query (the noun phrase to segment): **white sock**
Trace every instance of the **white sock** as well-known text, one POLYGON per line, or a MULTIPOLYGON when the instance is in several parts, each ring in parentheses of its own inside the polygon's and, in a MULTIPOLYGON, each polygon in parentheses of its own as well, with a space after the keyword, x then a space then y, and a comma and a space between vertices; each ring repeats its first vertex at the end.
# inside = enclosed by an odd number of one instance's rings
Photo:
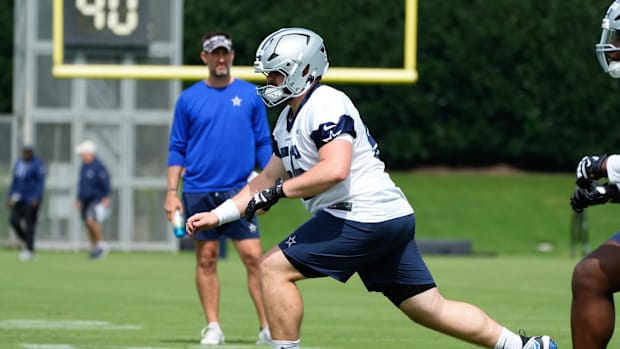
POLYGON ((214 328, 221 329, 221 328, 218 322, 209 322, 207 326, 209 327, 207 328, 214 328))
POLYGON ((503 327, 499 338, 494 348, 495 349, 522 349, 523 343, 520 336, 503 327))
POLYGON ((300 339, 299 339, 295 341, 286 341, 272 340, 272 343, 273 349, 299 349, 300 347, 300 339))

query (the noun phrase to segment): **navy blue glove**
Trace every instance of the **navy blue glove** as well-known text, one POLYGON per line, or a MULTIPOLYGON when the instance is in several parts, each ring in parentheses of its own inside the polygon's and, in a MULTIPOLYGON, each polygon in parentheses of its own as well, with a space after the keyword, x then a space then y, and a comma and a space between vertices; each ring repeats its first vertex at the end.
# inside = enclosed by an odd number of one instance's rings
POLYGON ((570 204, 573 210, 577 212, 582 212, 584 208, 594 205, 603 204, 610 202, 620 202, 620 191, 615 184, 597 184, 596 182, 590 181, 590 187, 586 189, 580 186, 571 196, 570 204))
POLYGON ((244 213, 245 219, 251 220, 257 210, 261 209, 265 211, 267 210, 277 203, 280 198, 286 197, 283 191, 282 186, 283 183, 280 177, 276 182, 274 186, 263 190, 255 194, 248 204, 244 213))

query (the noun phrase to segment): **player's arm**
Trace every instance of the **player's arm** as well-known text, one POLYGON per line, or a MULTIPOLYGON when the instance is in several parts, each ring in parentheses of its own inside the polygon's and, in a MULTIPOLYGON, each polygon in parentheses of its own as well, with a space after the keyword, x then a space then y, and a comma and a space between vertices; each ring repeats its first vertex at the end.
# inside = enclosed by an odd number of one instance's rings
POLYGON ((285 182, 278 180, 273 186, 256 193, 248 203, 244 213, 245 217, 249 219, 259 210, 265 210, 277 203, 279 199, 285 197, 289 198, 306 197, 319 194, 346 179, 350 171, 352 155, 352 143, 349 135, 327 142, 319 151, 319 162, 308 171, 304 172, 303 174, 285 182))
POLYGON ((285 171, 282 160, 273 154, 266 167, 232 198, 227 200, 212 211, 198 213, 188 218, 186 228, 188 235, 193 236, 197 231, 212 229, 220 225, 237 220, 246 209, 248 203, 255 194, 273 186, 274 183, 285 175, 285 171))
POLYGON ((576 173, 576 182, 579 187, 586 189, 590 186, 590 181, 595 181, 601 178, 607 177, 607 162, 608 158, 607 154, 604 154, 596 156, 584 156, 580 161, 577 166, 576 173))
POLYGON ((348 176, 350 172, 352 159, 352 137, 347 134, 331 141, 322 146, 319 150, 319 160, 317 164, 301 175, 293 178, 283 183, 283 191, 287 198, 298 198, 315 196, 328 190, 335 185, 345 180, 348 176))

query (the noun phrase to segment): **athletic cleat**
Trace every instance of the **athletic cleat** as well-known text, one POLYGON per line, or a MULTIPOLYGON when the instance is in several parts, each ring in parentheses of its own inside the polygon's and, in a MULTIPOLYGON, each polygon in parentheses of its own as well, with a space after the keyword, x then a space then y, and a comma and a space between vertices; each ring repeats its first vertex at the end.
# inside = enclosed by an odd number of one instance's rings
POLYGON ((258 339, 256 342, 257 345, 271 345, 272 343, 269 327, 266 327, 261 329, 258 335, 258 339))
POLYGON ((521 335, 521 338, 523 342, 523 349, 557 349, 557 345, 553 339, 549 336, 538 336, 528 337, 521 335))
POLYGON ((201 345, 220 345, 225 343, 225 338, 222 330, 218 324, 209 324, 208 326, 202 329, 201 334, 202 338, 200 342, 201 345))
POLYGON ((33 252, 29 250, 25 249, 21 251, 19 255, 19 259, 22 261, 28 261, 33 260, 35 256, 33 252))

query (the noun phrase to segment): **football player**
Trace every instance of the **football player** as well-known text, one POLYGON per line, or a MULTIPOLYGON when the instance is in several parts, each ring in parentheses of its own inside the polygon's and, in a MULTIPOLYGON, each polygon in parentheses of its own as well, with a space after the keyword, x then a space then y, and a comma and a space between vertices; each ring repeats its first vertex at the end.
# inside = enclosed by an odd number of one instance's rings
POLYGON ((414 322, 474 344, 496 349, 557 348, 550 336, 523 337, 503 327, 478 308, 469 304, 445 299, 439 291, 416 246, 414 212, 403 192, 392 181, 379 157, 377 146, 353 103, 346 94, 321 82, 328 69, 328 57, 322 38, 312 31, 301 28, 284 28, 269 35, 258 47, 254 64, 255 71, 266 76, 266 85, 257 88, 266 105, 271 107, 286 103, 273 130, 274 154, 265 169, 234 197, 211 211, 197 214, 188 219, 187 230, 190 234, 238 219, 243 211, 245 217, 252 217, 257 209, 269 208, 283 198, 300 199, 312 216, 264 256, 260 268, 261 287, 274 347, 278 349, 299 348, 303 304, 296 282, 303 279, 329 276, 344 283, 357 272, 368 290, 382 293, 414 322))
MULTIPOLYGON (((620 291, 620 231, 586 256, 574 267, 572 279, 571 329, 573 349, 591 349, 606 348, 613 334, 615 321, 614 293, 620 291)), ((584 156, 578 164, 576 172, 577 189, 571 197, 571 207, 578 212, 589 206, 614 202, 620 202, 620 192, 617 185, 620 181, 620 155, 608 155, 584 156), (599 183, 598 179, 606 179, 607 183, 599 183)), ((620 78, 620 0, 616 0, 609 7, 602 21, 602 32, 600 41, 596 46, 597 57, 603 70, 614 78, 620 78)))

